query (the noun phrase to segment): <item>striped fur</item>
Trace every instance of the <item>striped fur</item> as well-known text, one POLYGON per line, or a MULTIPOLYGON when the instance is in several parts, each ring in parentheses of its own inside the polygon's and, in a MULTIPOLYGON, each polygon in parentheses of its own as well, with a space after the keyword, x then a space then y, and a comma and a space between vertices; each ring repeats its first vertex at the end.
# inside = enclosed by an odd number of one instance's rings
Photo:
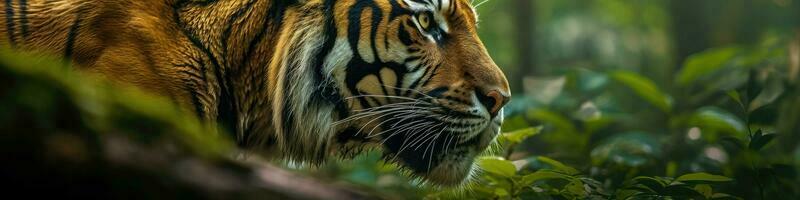
POLYGON ((303 162, 318 163, 329 157, 351 157, 364 149, 384 148, 386 160, 400 163, 415 174, 440 184, 458 184, 473 172, 473 158, 485 149, 499 131, 502 115, 490 110, 503 103, 486 99, 484 93, 491 90, 508 95, 508 84, 503 74, 487 54, 476 33, 477 16, 467 0, 111 0, 6 0, 2 7, 6 23, 0 30, 5 36, 0 45, 27 52, 58 56, 82 70, 99 74, 116 82, 135 85, 153 93, 169 97, 184 108, 205 120, 219 123, 235 136, 240 146, 270 156, 303 162))

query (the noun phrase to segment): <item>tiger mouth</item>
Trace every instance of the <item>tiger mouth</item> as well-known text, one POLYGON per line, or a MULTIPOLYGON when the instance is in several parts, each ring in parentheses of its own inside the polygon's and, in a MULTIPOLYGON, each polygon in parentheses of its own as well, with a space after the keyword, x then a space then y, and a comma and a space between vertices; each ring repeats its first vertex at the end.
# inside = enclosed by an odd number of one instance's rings
MULTIPOLYGON (((430 116, 417 118, 423 124, 427 123, 439 125, 420 126, 408 129, 404 133, 402 129, 382 138, 382 143, 385 149, 385 159, 397 162, 417 175, 423 177, 427 180, 442 185, 457 185, 463 182, 473 171, 473 162, 476 156, 483 152, 493 140, 499 130, 499 123, 492 123, 497 120, 484 119, 480 122, 474 121, 475 117, 465 113, 456 114, 450 113, 451 121, 430 116), (471 119, 475 123, 468 123, 471 119)), ((387 129, 405 118, 402 117, 393 117, 386 120, 389 127, 382 127, 387 129)), ((413 125, 406 125, 411 128, 413 125)))

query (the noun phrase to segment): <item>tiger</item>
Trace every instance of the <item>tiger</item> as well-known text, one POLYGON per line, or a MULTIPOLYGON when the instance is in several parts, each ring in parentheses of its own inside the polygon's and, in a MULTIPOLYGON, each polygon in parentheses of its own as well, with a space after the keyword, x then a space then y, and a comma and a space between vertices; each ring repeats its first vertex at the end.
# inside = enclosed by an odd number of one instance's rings
POLYGON ((114 83, 132 85, 150 93, 168 98, 184 110, 207 122, 218 124, 242 149, 268 158, 300 163, 320 164, 332 158, 349 159, 365 151, 380 150, 384 161, 398 164, 412 176, 435 184, 447 186, 463 184, 477 171, 476 159, 494 143, 503 121, 503 108, 512 96, 506 76, 492 59, 477 34, 478 14, 469 0, 82 0, 6 0, 2 7, 6 24, 0 26, 0 45, 17 51, 58 57, 76 70, 97 75, 114 83))

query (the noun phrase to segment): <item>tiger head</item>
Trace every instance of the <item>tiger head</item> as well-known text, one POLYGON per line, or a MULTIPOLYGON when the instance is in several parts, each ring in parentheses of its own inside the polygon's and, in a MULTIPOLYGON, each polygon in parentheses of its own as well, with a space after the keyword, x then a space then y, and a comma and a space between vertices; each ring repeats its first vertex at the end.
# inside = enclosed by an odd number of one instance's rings
POLYGON ((472 173, 476 156, 484 151, 494 141, 503 120, 503 107, 510 99, 509 85, 503 73, 490 57, 477 34, 477 16, 469 0, 355 0, 337 2, 332 11, 336 37, 328 48, 330 52, 324 59, 324 68, 329 74, 341 99, 344 108, 335 124, 340 131, 338 141, 343 149, 362 149, 366 147, 383 148, 385 160, 399 163, 414 174, 441 185, 456 185, 462 183, 472 173))

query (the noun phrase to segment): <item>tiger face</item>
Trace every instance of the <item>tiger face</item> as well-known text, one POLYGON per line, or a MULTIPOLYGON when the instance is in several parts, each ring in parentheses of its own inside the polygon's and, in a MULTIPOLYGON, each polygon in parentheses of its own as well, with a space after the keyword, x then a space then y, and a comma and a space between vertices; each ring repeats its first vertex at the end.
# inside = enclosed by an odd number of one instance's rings
POLYGON ((385 160, 397 162, 417 175, 437 184, 452 185, 462 183, 473 171, 475 157, 486 149, 494 141, 503 120, 503 107, 510 99, 509 85, 503 73, 489 56, 477 34, 477 16, 474 9, 467 0, 360 0, 356 1, 339 1, 333 10, 335 30, 337 36, 325 61, 325 69, 333 79, 347 111, 342 114, 335 125, 345 131, 339 137, 346 146, 370 146, 384 149, 385 160))

